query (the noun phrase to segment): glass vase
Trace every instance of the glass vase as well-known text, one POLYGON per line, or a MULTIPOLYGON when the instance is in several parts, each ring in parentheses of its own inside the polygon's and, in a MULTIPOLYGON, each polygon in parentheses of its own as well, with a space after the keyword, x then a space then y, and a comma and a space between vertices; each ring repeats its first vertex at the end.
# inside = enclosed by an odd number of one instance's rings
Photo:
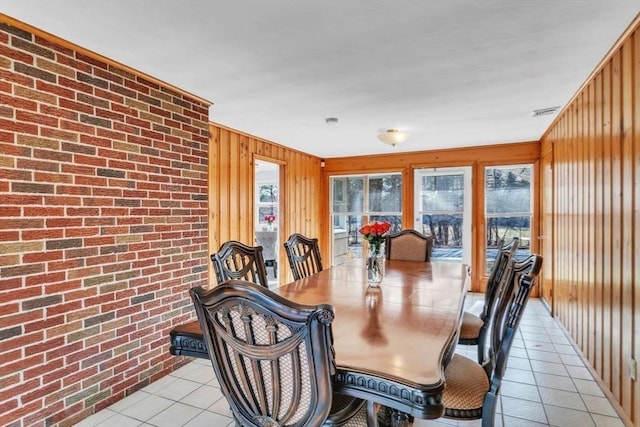
POLYGON ((381 245, 370 245, 370 249, 365 262, 365 266, 367 281, 370 286, 379 286, 383 279, 385 271, 385 259, 384 252, 381 247, 381 245))

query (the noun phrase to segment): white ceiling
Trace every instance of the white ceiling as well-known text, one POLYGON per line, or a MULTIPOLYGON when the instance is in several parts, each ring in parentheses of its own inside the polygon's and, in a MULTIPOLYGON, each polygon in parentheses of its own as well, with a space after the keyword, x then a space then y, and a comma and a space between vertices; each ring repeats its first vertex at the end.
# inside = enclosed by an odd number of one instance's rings
POLYGON ((555 116, 531 117, 532 110, 565 105, 640 10, 640 0, 335 0, 54 0, 0 0, 1 12, 139 70, 213 102, 209 120, 321 157, 398 152, 538 140, 555 116), (389 127, 410 131, 410 141, 394 148, 380 143, 375 136, 389 127), (326 117, 338 117, 338 125, 326 126, 326 117))

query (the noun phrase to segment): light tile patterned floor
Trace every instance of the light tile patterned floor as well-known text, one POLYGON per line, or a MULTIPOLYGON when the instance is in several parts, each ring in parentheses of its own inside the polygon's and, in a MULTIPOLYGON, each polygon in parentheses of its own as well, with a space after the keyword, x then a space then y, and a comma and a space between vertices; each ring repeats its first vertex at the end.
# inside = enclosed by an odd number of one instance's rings
MULTIPOLYGON (((621 427, 625 425, 593 377, 579 353, 554 319, 550 317, 541 301, 532 298, 527 308, 519 330, 519 338, 512 349, 496 415, 496 427, 574 426, 585 427, 621 427)), ((222 395, 209 362, 205 360, 195 360, 178 370, 105 409, 82 421, 78 426, 125 427, 129 426, 188 427, 222 427, 235 425, 222 395)), ((416 420, 414 427, 480 426, 480 421, 456 421, 441 418, 437 420, 416 420)), ((458 346, 457 352, 475 359, 475 347, 458 346)), ((467 303, 471 310, 477 309, 479 294, 468 294, 467 303)))

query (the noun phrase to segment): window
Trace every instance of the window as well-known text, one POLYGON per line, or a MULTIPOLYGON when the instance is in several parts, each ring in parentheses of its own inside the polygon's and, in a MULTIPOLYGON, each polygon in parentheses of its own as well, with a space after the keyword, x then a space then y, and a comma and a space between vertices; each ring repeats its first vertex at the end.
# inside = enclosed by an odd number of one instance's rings
POLYGON ((532 188, 533 170, 532 165, 513 165, 511 166, 494 166, 485 168, 485 212, 486 234, 486 268, 487 274, 495 261, 497 252, 501 246, 509 242, 514 236, 519 238, 519 248, 516 254, 516 259, 524 257, 530 253, 531 226, 532 214, 532 188))
POLYGON ((258 186, 258 225, 267 225, 268 221, 264 218, 271 215, 277 218, 278 214, 278 188, 277 184, 262 184, 258 186))
POLYGON ((332 266, 339 264, 350 258, 362 256, 362 237, 358 231, 363 224, 374 221, 386 221, 390 223, 392 232, 402 230, 402 175, 398 173, 386 174, 342 176, 332 177, 330 186, 332 190, 331 199, 331 212, 333 227, 332 266))

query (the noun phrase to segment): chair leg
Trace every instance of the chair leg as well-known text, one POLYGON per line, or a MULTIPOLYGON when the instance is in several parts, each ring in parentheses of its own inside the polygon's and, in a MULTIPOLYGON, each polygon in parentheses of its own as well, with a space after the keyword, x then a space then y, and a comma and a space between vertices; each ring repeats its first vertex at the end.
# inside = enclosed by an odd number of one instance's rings
POLYGON ((366 406, 367 404, 367 423, 368 427, 379 427, 377 413, 378 415, 378 410, 380 410, 380 405, 372 401, 367 401, 366 406))
POLYGON ((481 427, 492 427, 494 426, 497 396, 491 391, 486 394, 483 402, 482 419, 481 427))

